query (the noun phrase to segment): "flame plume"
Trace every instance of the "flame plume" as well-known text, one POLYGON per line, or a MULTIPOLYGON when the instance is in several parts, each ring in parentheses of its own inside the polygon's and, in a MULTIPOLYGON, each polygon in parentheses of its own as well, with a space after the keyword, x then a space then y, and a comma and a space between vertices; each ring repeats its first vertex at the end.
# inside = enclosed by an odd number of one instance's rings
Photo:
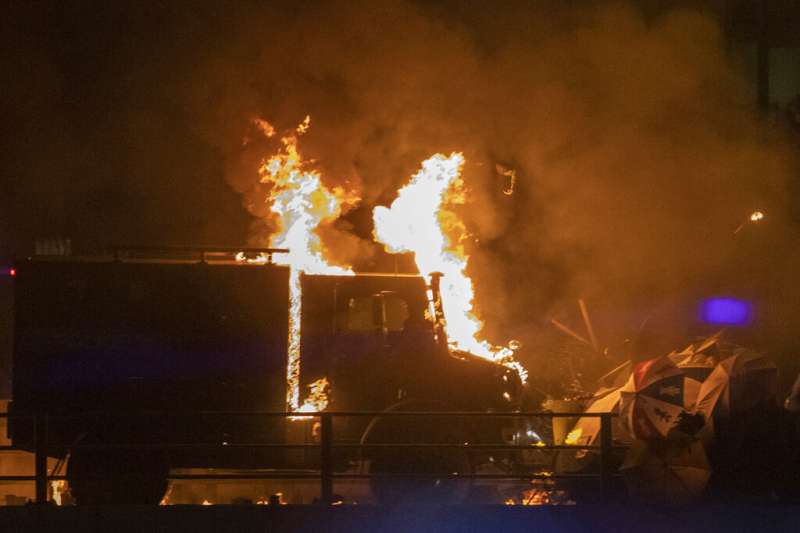
POLYGON ((452 347, 515 369, 524 382, 527 376, 525 369, 513 359, 513 351, 508 348, 498 348, 478 338, 482 324, 473 311, 474 294, 472 281, 466 274, 468 259, 462 244, 468 235, 465 227, 451 207, 466 202, 464 183, 461 174, 465 160, 461 153, 454 153, 448 156, 437 154, 424 161, 419 172, 412 177, 410 182, 398 191, 398 195, 390 207, 376 207, 373 213, 375 240, 383 244, 388 253, 413 252, 418 269, 423 276, 428 277, 434 272, 443 272, 440 288, 446 321, 445 330, 452 347))
MULTIPOLYGON (((261 182, 270 184, 271 188, 266 200, 272 213, 277 216, 278 230, 270 239, 269 247, 290 249, 289 253, 275 255, 275 263, 290 266, 290 305, 287 365, 287 409, 294 411, 307 411, 322 410, 327 407, 327 380, 312 390, 312 397, 300 404, 300 388, 301 292, 300 277, 303 272, 311 274, 353 275, 351 268, 329 264, 325 258, 325 249, 316 231, 321 224, 332 222, 360 199, 355 194, 340 187, 329 188, 323 184, 319 172, 306 168, 297 147, 298 137, 308 131, 311 120, 309 116, 290 134, 281 138, 282 149, 262 164, 259 170, 261 182)), ((268 122, 258 119, 253 122, 267 137, 271 137, 275 130, 268 122)))
POLYGON ((266 201, 270 206, 270 211, 277 216, 278 230, 270 239, 270 247, 289 248, 290 253, 277 258, 276 262, 287 265, 310 274, 353 274, 350 268, 330 265, 325 258, 325 250, 316 231, 320 225, 334 221, 348 208, 358 202, 358 196, 339 187, 329 188, 322 183, 320 172, 307 170, 297 147, 298 135, 306 132, 310 126, 309 116, 295 129, 297 135, 288 135, 281 139, 283 148, 264 163, 259 170, 261 181, 272 185, 266 201))

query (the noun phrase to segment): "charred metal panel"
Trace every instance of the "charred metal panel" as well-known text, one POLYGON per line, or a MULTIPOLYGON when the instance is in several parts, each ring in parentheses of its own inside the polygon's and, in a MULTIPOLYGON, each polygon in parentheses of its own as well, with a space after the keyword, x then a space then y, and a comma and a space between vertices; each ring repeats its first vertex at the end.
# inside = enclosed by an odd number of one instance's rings
MULTIPOLYGON (((76 413, 101 410, 165 410, 186 411, 209 410, 282 410, 285 396, 285 374, 288 321, 288 268, 187 263, 66 262, 28 261, 17 267, 13 397, 14 412, 76 413)), ((167 432, 184 434, 180 438, 217 438, 217 434, 235 434, 240 423, 231 420, 214 422, 200 436, 191 430, 198 424, 172 425, 167 432)), ((76 432, 69 431, 59 440, 68 441, 76 432)), ((152 441, 161 437, 150 431, 152 441)))

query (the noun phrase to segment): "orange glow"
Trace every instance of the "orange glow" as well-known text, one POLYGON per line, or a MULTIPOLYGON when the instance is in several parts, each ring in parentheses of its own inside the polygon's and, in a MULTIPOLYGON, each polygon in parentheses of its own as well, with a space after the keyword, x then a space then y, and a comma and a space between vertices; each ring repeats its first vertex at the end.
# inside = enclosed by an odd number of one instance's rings
POLYGON ((275 130, 273 126, 268 122, 262 119, 258 118, 254 118, 252 121, 255 126, 262 132, 262 134, 269 138, 275 134, 275 130))
POLYGON ((528 506, 548 505, 551 504, 551 491, 543 489, 530 489, 523 492, 523 496, 521 505, 528 506))
POLYGON ((582 436, 582 428, 574 428, 565 438, 564 443, 568 445, 575 445, 579 444, 579 441, 582 436))
MULTIPOLYGON (((289 254, 279 254, 274 259, 274 263, 290 266, 290 307, 287 364, 287 409, 294 411, 306 410, 313 411, 324 409, 327 404, 327 398, 323 404, 320 398, 311 398, 301 405, 299 388, 301 324, 301 276, 303 272, 311 274, 352 275, 352 270, 347 266, 333 266, 325 259, 326 251, 317 233, 319 226, 336 220, 344 210, 358 202, 359 198, 355 194, 340 187, 329 188, 322 182, 320 173, 307 167, 298 150, 298 136, 308 132, 311 120, 308 115, 301 124, 296 127, 293 133, 281 138, 282 148, 259 167, 260 182, 272 185, 266 199, 277 222, 277 231, 270 237, 269 246, 277 248, 289 248, 289 254)), ((268 138, 274 135, 275 129, 267 122, 258 118, 256 125, 268 138)), ((312 388, 312 397, 317 389, 326 392, 329 386, 325 379, 325 387, 312 388)))
MULTIPOLYGON (((330 385, 327 379, 324 377, 309 384, 310 393, 303 405, 296 409, 296 412, 316 412, 323 411, 328 405, 328 390, 330 385)), ((289 417, 293 420, 306 419, 310 417, 297 416, 299 417, 289 417)))
POLYGON ((532 487, 523 491, 518 499, 512 498, 507 498, 504 503, 507 505, 520 505, 527 506, 575 504, 568 497, 566 492, 557 488, 555 480, 551 478, 554 472, 546 471, 536 473, 542 478, 534 479, 531 483, 532 487))
POLYGON ((419 172, 412 177, 410 182, 398 191, 398 195, 390 207, 377 207, 373 212, 375 240, 383 244, 388 253, 413 252, 419 272, 428 279, 433 272, 443 272, 441 283, 442 300, 446 322, 445 329, 452 348, 473 354, 514 369, 524 382, 528 373, 513 357, 513 350, 494 346, 478 338, 482 324, 473 311, 474 294, 472 281, 466 274, 468 258, 462 243, 469 237, 466 228, 452 208, 466 202, 466 193, 461 174, 465 160, 461 152, 449 155, 437 154, 424 161, 419 172))
MULTIPOLYGON (((297 135, 289 135, 282 138, 282 149, 263 163, 259 170, 261 182, 272 185, 266 200, 277 219, 278 230, 270 237, 270 247, 287 248, 291 251, 276 258, 276 263, 289 265, 308 274, 353 274, 349 267, 331 265, 325 258, 326 252, 317 232, 320 225, 336 220, 345 209, 356 204, 360 200, 357 195, 340 187, 329 188, 322 182, 320 172, 307 168, 297 148, 297 135)), ((310 116, 295 129, 299 136, 310 128, 310 116)))

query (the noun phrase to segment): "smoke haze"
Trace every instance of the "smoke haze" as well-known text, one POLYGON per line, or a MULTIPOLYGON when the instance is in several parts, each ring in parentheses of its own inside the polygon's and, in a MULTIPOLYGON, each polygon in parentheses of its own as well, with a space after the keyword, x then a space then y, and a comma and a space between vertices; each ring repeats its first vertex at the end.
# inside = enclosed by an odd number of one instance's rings
MULTIPOLYGON (((626 309, 658 309, 700 287, 714 287, 722 272, 748 254, 741 239, 732 232, 755 208, 766 211, 774 229, 785 225, 786 182, 797 167, 782 131, 754 115, 754 96, 727 54, 719 25, 710 12, 696 9, 642 9, 632 2, 302 2, 291 8, 244 2, 181 10, 177 5, 105 9, 94 16, 99 27, 113 20, 117 27, 72 36, 76 42, 108 43, 108 53, 86 61, 83 71, 64 72, 52 48, 24 44, 21 57, 38 67, 17 66, 27 75, 8 82, 40 117, 24 123, 33 140, 6 139, 24 155, 16 170, 25 179, 11 188, 17 206, 55 195, 82 202, 79 216, 64 215, 63 226, 92 238, 237 243, 247 238, 263 243, 272 229, 256 167, 275 148, 259 138, 251 120, 262 116, 279 130, 292 128, 308 114, 312 117, 311 131, 300 140, 300 151, 315 162, 327 183, 359 191, 363 203, 321 233, 336 258, 364 269, 393 267, 370 240, 372 207, 389 204, 397 190, 433 152, 463 151, 467 160, 464 177, 471 194, 461 213, 474 238, 468 245, 477 292, 477 309, 490 340, 532 336, 538 324, 581 296, 606 313, 611 328, 626 329, 642 318, 620 317, 626 309), (503 194, 510 181, 495 170, 497 162, 517 171, 513 194, 503 194), (60 193, 41 180, 41 176, 66 175, 60 193), (84 80, 76 96, 70 76, 84 80)), ((50 19, 75 20, 87 13, 58 13, 50 19)), ((32 113, 18 108, 3 112, 12 118, 32 113)), ((84 57, 78 44, 61 54, 84 57)), ((41 231, 43 214, 28 232, 41 231)))
MULTIPOLYGON (((462 214, 475 239, 471 249, 479 312, 494 335, 523 332, 560 302, 580 296, 614 307, 632 303, 654 307, 721 271, 740 245, 732 236, 733 229, 754 209, 761 208, 780 219, 791 164, 781 140, 754 116, 751 93, 726 55, 718 23, 711 15, 693 10, 666 11, 647 18, 633 4, 607 3, 567 10, 555 4, 510 4, 483 20, 466 8, 454 12, 406 2, 384 2, 378 7, 345 2, 310 5, 288 16, 267 12, 249 17, 241 38, 207 65, 200 101, 217 94, 225 121, 257 112, 289 128, 309 112, 315 121, 301 148, 321 166, 327 179, 360 190, 364 205, 387 204, 423 159, 436 152, 464 151, 468 161, 465 173, 472 200, 462 214), (513 195, 502 194, 509 181, 494 171, 498 161, 517 170, 513 195), (251 61, 236 62, 235 52, 246 50, 251 61)), ((242 123, 230 122, 232 129, 211 128, 232 161, 245 163, 229 170, 228 178, 256 216, 263 215, 262 192, 253 180, 251 155, 242 156, 238 141, 242 123)), ((348 226, 350 262, 362 263, 370 244, 355 246, 348 226)), ((331 249, 337 249, 337 232, 326 233, 331 249)))

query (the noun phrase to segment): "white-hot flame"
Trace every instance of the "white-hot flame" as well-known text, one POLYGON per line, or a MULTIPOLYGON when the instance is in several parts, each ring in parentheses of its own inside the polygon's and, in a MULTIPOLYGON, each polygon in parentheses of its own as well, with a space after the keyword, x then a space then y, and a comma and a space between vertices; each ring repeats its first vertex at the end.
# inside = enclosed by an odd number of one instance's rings
POLYGON ((473 311, 474 294, 472 281, 466 274, 468 259, 463 244, 468 235, 465 226, 451 208, 466 201, 464 184, 461 175, 465 159, 460 152, 449 155, 437 154, 423 162, 420 171, 412 177, 410 182, 398 191, 398 195, 390 207, 377 207, 373 212, 375 240, 383 244, 388 253, 413 252, 418 269, 423 276, 428 277, 435 272, 442 272, 440 289, 446 322, 445 331, 453 348, 485 358, 517 370, 522 380, 526 380, 527 372, 519 363, 513 360, 513 351, 507 348, 498 348, 478 338, 482 324, 473 311))
MULTIPOLYGON (((270 246, 278 248, 288 248, 291 252, 276 256, 275 263, 284 264, 310 274, 352 274, 350 268, 330 265, 325 257, 325 250, 317 232, 319 225, 337 220, 344 209, 355 204, 359 199, 355 194, 340 187, 329 188, 322 183, 321 176, 316 170, 306 169, 297 148, 297 136, 289 135, 281 139, 284 148, 264 163, 259 170, 261 181, 272 185, 267 199, 271 212, 278 216, 278 231, 270 238, 270 246)), ((296 130, 298 134, 307 132, 311 120, 307 117, 296 130)))
MULTIPOLYGON (((359 199, 355 194, 340 187, 330 188, 323 184, 319 172, 306 168, 297 148, 297 136, 307 132, 310 126, 309 116, 292 133, 282 138, 282 149, 266 161, 259 169, 262 183, 269 183, 271 187, 267 199, 271 212, 276 215, 278 228, 276 233, 271 236, 269 246, 276 248, 289 248, 289 254, 275 254, 274 263, 290 266, 290 304, 287 367, 287 409, 294 411, 314 411, 324 409, 327 405, 327 380, 318 393, 326 397, 324 402, 318 397, 314 397, 315 390, 312 386, 312 396, 301 406, 299 384, 300 368, 301 314, 301 274, 353 275, 352 270, 348 267, 330 265, 325 258, 325 249, 317 232, 320 225, 336 220, 347 207, 355 204, 359 199)), ((259 119, 255 124, 266 136, 271 137, 275 131, 269 123, 259 119)))

